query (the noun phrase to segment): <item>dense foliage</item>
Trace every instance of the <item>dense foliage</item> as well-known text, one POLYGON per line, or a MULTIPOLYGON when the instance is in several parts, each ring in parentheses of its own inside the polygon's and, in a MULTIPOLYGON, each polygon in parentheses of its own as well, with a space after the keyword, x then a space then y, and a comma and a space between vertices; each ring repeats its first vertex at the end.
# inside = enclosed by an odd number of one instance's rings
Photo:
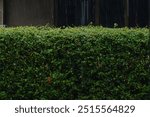
POLYGON ((58 28, 32 27, 19 27, 17 28, 1 28, 0 31, 0 99, 150 99, 150 45, 149 32, 147 28, 139 29, 117 28, 113 29, 98 27, 88 27, 68 28, 62 29, 58 28))

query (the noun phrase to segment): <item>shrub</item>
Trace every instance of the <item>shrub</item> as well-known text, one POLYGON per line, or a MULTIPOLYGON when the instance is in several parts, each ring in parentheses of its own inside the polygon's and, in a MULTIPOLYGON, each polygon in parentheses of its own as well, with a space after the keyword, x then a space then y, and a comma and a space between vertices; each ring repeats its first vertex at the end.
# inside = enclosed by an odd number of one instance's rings
POLYGON ((125 28, 118 28, 114 29, 90 26, 90 27, 67 28, 63 29, 57 28, 25 27, 11 28, 1 28, 0 31, 0 99, 102 99, 150 99, 150 42, 148 29, 144 28, 131 29, 125 28))

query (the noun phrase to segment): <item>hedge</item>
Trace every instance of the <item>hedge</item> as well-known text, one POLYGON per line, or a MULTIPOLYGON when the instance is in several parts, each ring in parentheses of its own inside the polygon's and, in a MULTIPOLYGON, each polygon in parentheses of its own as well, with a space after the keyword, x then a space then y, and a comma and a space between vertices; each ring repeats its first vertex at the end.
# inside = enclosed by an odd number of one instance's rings
POLYGON ((133 99, 140 100, 150 99, 150 45, 149 30, 146 28, 137 28, 133 29, 123 28, 112 28, 94 27, 91 26, 87 27, 79 27, 60 29, 62 28, 33 27, 0 28, 0 99, 34 100, 38 99, 39 100, 61 100, 59 99, 72 100, 76 99, 85 100, 104 100, 102 99, 110 100, 114 99, 119 100, 133 99))

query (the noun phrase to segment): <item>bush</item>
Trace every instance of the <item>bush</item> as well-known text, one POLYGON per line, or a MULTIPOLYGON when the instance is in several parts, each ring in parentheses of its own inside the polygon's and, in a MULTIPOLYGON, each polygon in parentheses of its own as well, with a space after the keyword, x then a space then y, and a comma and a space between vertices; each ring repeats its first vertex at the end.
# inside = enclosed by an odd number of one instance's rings
POLYGON ((141 29, 139 28, 135 29, 121 28, 112 29, 99 27, 87 27, 69 28, 61 29, 57 28, 25 27, 20 27, 16 28, 1 28, 0 31, 0 99, 102 99, 150 99, 150 46, 149 31, 145 28, 141 29))

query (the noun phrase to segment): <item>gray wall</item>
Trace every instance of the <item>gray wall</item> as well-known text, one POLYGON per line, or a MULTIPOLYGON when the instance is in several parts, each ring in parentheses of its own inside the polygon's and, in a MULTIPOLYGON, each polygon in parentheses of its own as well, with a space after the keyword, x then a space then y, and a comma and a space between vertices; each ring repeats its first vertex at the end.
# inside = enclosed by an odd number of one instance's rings
POLYGON ((48 24, 52 25, 54 21, 54 0, 5 0, 5 24, 8 26, 22 26, 39 25, 44 25, 48 24))
POLYGON ((0 0, 0 25, 3 25, 3 0, 0 0))

